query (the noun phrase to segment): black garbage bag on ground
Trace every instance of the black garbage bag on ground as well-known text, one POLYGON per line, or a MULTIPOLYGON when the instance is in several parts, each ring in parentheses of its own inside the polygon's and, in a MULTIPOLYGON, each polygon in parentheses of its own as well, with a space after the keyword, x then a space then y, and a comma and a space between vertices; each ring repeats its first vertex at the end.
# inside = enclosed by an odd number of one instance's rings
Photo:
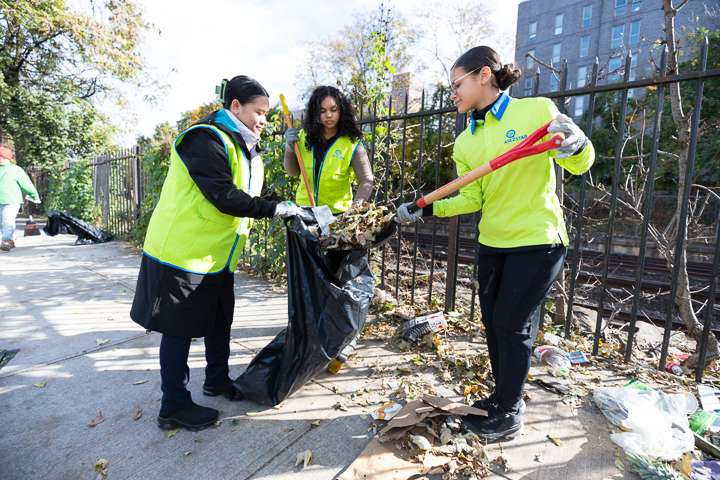
POLYGON ((233 382, 233 386, 241 392, 246 398, 262 404, 278 405, 326 368, 363 327, 374 290, 374 279, 366 250, 354 250, 342 252, 330 252, 326 255, 319 243, 303 221, 295 217, 287 220, 288 316, 288 326, 255 356, 244 373, 233 382))
POLYGON ((89 244, 93 244, 109 242, 115 238, 113 235, 83 221, 63 213, 55 211, 47 211, 47 222, 43 229, 46 234, 50 236, 54 236, 60 234, 68 234, 77 235, 77 239, 74 245, 89 244))

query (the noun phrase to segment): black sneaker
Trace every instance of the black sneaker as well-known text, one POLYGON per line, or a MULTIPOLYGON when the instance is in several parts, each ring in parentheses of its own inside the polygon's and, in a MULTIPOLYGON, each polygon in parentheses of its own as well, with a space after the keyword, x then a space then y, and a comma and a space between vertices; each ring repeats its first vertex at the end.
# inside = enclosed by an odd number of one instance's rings
POLYGON ((177 427, 185 428, 191 431, 201 430, 209 427, 215 424, 219 417, 219 412, 214 409, 200 406, 194 403, 192 403, 184 408, 172 411, 161 409, 157 419, 158 427, 162 429, 171 429, 177 427))
POLYGON ((467 430, 474 433, 484 440, 495 440, 507 437, 513 438, 521 435, 524 427, 520 415, 500 411, 496 406, 489 409, 489 416, 485 417, 477 415, 466 415, 462 420, 467 430))
MULTIPOLYGON (((497 396, 494 390, 493 393, 488 397, 474 402, 472 406, 479 409, 488 410, 492 406, 497 406, 497 396)), ((526 403, 522 398, 520 401, 519 414, 522 415, 526 409, 526 403)))
POLYGON ((232 380, 229 380, 220 384, 211 384, 203 383, 203 395, 210 396, 223 395, 230 401, 239 401, 245 398, 240 391, 233 387, 232 380))

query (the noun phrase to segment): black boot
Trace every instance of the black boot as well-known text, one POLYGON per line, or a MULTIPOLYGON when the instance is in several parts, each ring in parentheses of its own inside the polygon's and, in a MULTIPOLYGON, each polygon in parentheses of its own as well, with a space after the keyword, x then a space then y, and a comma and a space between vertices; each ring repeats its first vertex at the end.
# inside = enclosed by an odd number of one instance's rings
POLYGON ((222 395, 231 401, 239 401, 244 399, 244 397, 240 391, 233 387, 232 380, 226 380, 228 381, 218 384, 211 384, 203 383, 203 395, 210 396, 222 395))
POLYGON ((186 407, 176 410, 160 410, 157 420, 159 428, 164 429, 171 429, 177 427, 185 428, 191 431, 201 430, 209 427, 215 424, 219 417, 219 412, 214 409, 200 406, 194 403, 192 403, 186 407))
POLYGON ((521 435, 524 427, 519 413, 504 412, 500 406, 491 406, 488 410, 488 417, 476 415, 467 415, 462 419, 466 429, 478 435, 483 440, 494 440, 506 437, 516 437, 521 435))

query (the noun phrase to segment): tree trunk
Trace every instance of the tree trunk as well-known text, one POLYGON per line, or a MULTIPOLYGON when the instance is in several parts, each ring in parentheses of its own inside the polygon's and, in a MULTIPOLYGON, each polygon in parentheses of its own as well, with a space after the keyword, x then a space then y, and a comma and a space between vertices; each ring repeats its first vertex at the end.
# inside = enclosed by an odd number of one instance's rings
MULTIPOLYGON (((685 227, 680 237, 682 241, 673 248, 667 249, 668 267, 672 273, 676 267, 679 272, 677 289, 675 301, 680 311, 680 315, 688 330, 696 341, 699 349, 703 327, 699 322, 692 306, 689 281, 687 270, 687 256, 685 247, 687 243, 687 221, 685 227), (682 248, 680 265, 672 265, 676 248, 682 248)), ((676 213, 679 220, 685 194, 685 189, 691 187, 684 184, 687 171, 689 147, 692 133, 690 122, 692 113, 684 114, 679 82, 668 85, 672 118, 677 130, 678 158, 678 197, 676 205, 676 213)), ((686 0, 677 9, 672 7, 672 0, 663 0, 663 5, 665 24, 666 42, 668 49, 668 75, 678 74, 678 55, 674 27, 674 19, 679 9, 686 4, 686 0)), ((707 348, 707 362, 720 358, 717 340, 714 335, 710 335, 707 348)), ((694 368, 698 362, 697 353, 686 360, 684 366, 694 368)))

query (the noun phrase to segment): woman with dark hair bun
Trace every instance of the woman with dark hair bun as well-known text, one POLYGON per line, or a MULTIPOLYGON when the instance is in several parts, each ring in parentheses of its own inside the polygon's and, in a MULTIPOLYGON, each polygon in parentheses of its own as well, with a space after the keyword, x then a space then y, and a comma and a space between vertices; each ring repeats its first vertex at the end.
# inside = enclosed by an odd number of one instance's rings
POLYGON ((521 415, 525 408, 522 395, 531 360, 531 349, 538 328, 540 307, 563 265, 568 239, 561 204, 556 195, 554 162, 577 176, 588 170, 594 162, 594 148, 580 128, 567 116, 560 114, 552 101, 543 97, 515 100, 504 92, 521 77, 521 72, 512 65, 502 65, 496 52, 483 45, 467 51, 456 62, 451 71, 450 89, 459 113, 471 112, 470 126, 456 140, 453 154, 459 177, 508 151, 533 132, 555 119, 561 123, 548 127, 550 133, 563 132, 566 137, 557 151, 538 154, 509 164, 462 188, 459 195, 435 202, 412 214, 407 208, 415 202, 402 204, 396 216, 400 222, 416 221, 423 216, 452 216, 482 210, 477 263, 478 293, 495 388, 491 396, 472 405, 488 411, 488 417, 468 415, 463 420, 467 428, 486 440, 521 435, 523 428, 521 415))
POLYGON ((253 219, 294 216, 301 213, 299 207, 282 199, 264 186, 264 169, 259 142, 269 108, 268 93, 258 82, 246 76, 236 76, 217 89, 224 108, 210 114, 179 135, 172 148, 168 173, 158 202, 148 226, 136 291, 130 315, 133 320, 145 328, 162 334, 159 353, 162 399, 157 423, 162 430, 177 427, 197 430, 214 425, 220 415, 217 410, 195 404, 186 386, 189 379, 188 357, 192 338, 204 337, 206 365, 203 394, 210 396, 222 395, 232 401, 242 397, 232 386, 229 376, 230 333, 234 308, 234 273, 253 219))
MULTIPOLYGON (((316 205, 328 205, 334 214, 344 212, 353 204, 366 202, 371 196, 373 185, 373 175, 367 154, 362 144, 362 132, 355 120, 353 109, 344 94, 333 86, 320 86, 315 89, 310 96, 301 128, 288 128, 285 134, 286 142, 286 151, 284 159, 284 169, 291 177, 300 175, 298 160, 294 151, 293 143, 297 141, 316 205), (352 195, 352 181, 357 179, 358 187, 355 196, 352 195)), ((296 194, 296 202, 300 205, 311 205, 305 186, 301 181, 296 194)))

